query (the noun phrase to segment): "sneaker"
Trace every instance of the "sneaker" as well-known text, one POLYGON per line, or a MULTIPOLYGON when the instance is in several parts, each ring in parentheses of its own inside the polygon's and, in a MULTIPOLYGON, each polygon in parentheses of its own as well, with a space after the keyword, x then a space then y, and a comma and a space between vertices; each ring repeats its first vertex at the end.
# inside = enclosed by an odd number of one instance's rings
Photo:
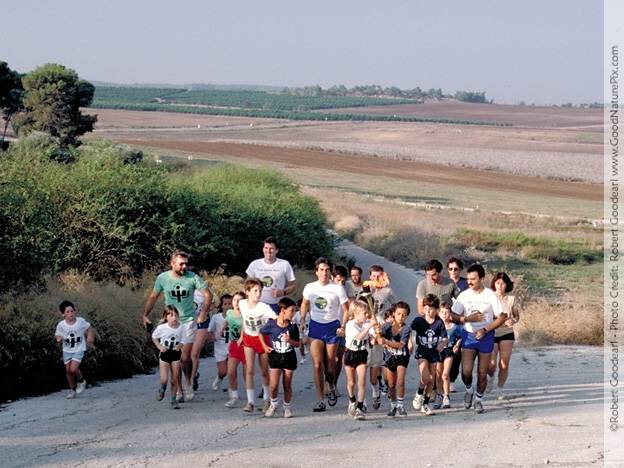
POLYGON ((264 412, 264 416, 268 418, 273 417, 278 407, 272 404, 269 404, 268 408, 264 412))
POLYGON ((313 411, 314 412, 322 412, 326 411, 326 407, 325 402, 321 401, 320 401, 314 406, 313 411))
POLYGON ((193 382, 192 387, 193 391, 197 391, 199 386, 199 379, 200 375, 198 371, 193 378, 193 382))
POLYGON ((455 393, 456 391, 455 385, 452 383, 450 383, 450 387, 449 389, 450 393, 455 393))
POLYGON ((421 409, 424 399, 424 396, 419 394, 417 394, 414 398, 412 404, 414 409, 418 411, 419 410, 421 409))
POLYGON ((387 414, 388 417, 395 417, 397 413, 397 407, 391 407, 387 414))
POLYGON ((428 416, 433 415, 434 413, 434 412, 430 407, 428 403, 423 403, 420 410, 421 412, 422 413, 428 416))
POLYGON ((506 400, 503 388, 501 388, 497 387, 495 390, 495 396, 496 400, 506 400))
POLYGON ((288 407, 284 407, 284 418, 292 418, 293 416, 293 412, 289 405, 288 407))
POLYGON ((234 408, 239 406, 240 404, 240 399, 238 398, 232 398, 225 403, 225 407, 230 408, 234 408))
POLYGON ((254 410, 254 406, 252 403, 248 402, 243 409, 244 412, 249 413, 253 412, 254 410))
POLYGON ((487 377, 487 381, 486 386, 485 393, 489 394, 493 390, 494 384, 494 379, 493 375, 492 377, 488 375, 487 377))
POLYGON ((407 413, 404 407, 405 406, 398 406, 397 408, 397 412, 398 416, 403 417, 407 417, 407 413))
POLYGON ((185 400, 184 394, 180 392, 179 391, 176 395, 176 399, 178 403, 183 403, 185 400))
POLYGON ((164 399, 166 388, 166 386, 162 386, 158 388, 157 401, 161 401, 164 399))
POLYGON ((263 404, 262 408, 259 408, 259 411, 261 411, 264 413, 266 413, 269 409, 271 405, 271 404, 270 400, 263 400, 263 404))
POLYGON ((217 391, 219 390, 222 379, 221 379, 217 376, 214 381, 213 380, 212 387, 213 391, 217 391))
POLYGON ((380 395, 376 397, 373 397, 373 409, 377 410, 378 409, 380 408, 381 404, 381 397, 380 395))
POLYGON ((366 419, 366 415, 362 409, 358 408, 357 407, 354 415, 354 419, 358 420, 362 420, 366 419))
POLYGON ((476 400, 474 403, 474 407, 475 413, 480 414, 484 412, 484 410, 483 405, 481 400, 476 400))
POLYGON ((348 411, 347 410, 348 415, 353 416, 355 416, 355 414, 357 406, 356 402, 349 402, 348 411))
POLYGON ((81 393, 85 390, 86 386, 86 381, 83 379, 82 381, 77 383, 76 392, 76 394, 80 394, 81 393))
POLYGON ((171 402, 171 408, 174 409, 180 409, 180 407, 179 403, 177 399, 173 399, 171 402))
POLYGON ((328 405, 332 407, 336 405, 337 403, 337 397, 335 389, 332 385, 332 387, 327 396, 327 401, 328 405))
POLYGON ((450 402, 450 398, 447 396, 449 395, 444 395, 442 402, 442 408, 446 409, 451 407, 450 402))
POLYGON ((327 397, 331 389, 329 382, 325 381, 324 384, 324 393, 326 397, 327 397))
POLYGON ((194 398, 194 393, 191 386, 187 387, 183 390, 184 397, 184 401, 189 402, 194 398))
POLYGON ((465 409, 469 409, 472 405, 472 403, 474 394, 475 393, 466 391, 464 398, 464 405, 465 409))
POLYGON ((379 377, 378 382, 379 386, 379 390, 382 395, 387 395, 387 387, 383 379, 384 378, 379 377))
POLYGON ((441 394, 437 394, 433 406, 434 409, 439 409, 442 407, 443 399, 442 395, 441 394))
POLYGON ((304 364, 306 363, 306 358, 304 357, 302 357, 299 362, 299 363, 303 365, 304 364))
POLYGON ((73 390, 70 390, 66 396, 66 399, 72 399, 76 398, 76 391, 72 389, 73 390))

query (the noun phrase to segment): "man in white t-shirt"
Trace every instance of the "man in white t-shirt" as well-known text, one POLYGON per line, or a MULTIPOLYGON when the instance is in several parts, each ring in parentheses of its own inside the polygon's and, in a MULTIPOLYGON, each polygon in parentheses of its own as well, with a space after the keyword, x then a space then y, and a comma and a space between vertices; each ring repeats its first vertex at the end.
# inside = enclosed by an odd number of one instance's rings
POLYGON ((263 285, 261 298, 261 302, 268 304, 277 314, 278 311, 277 304, 280 298, 289 294, 295 290, 295 276, 292 267, 288 261, 276 257, 279 251, 276 239, 272 237, 267 237, 263 242, 263 258, 252 261, 246 271, 247 277, 259 279, 263 285))
POLYGON ((314 368, 314 376, 318 401, 313 411, 318 412, 325 411, 324 390, 324 373, 328 374, 331 389, 328 393, 328 403, 332 406, 336 404, 335 381, 336 355, 341 337, 344 337, 344 327, 347 315, 348 298, 344 287, 331 281, 332 266, 327 258, 321 257, 315 261, 315 270, 318 281, 308 284, 304 287, 301 308, 301 323, 305 323, 306 315, 310 312, 310 319, 308 335, 311 341, 310 350, 314 368), (328 365, 325 370, 325 361, 328 365))
POLYGON ((472 406, 473 399, 472 376, 475 358, 478 354, 478 376, 474 407, 477 413, 483 413, 482 399, 487 385, 487 372, 491 353, 494 346, 494 330, 503 324, 507 318, 495 293, 483 285, 485 274, 483 266, 474 263, 467 271, 468 289, 459 294, 452 307, 453 320, 464 326, 461 343, 462 351, 462 379, 466 387, 466 393, 464 399, 464 405, 467 410, 472 406))

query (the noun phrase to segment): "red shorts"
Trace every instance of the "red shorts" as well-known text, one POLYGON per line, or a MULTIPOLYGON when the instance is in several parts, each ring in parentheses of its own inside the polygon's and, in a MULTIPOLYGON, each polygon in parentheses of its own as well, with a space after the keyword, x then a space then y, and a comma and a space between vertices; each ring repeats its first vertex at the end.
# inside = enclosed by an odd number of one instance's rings
POLYGON ((260 342, 261 336, 267 345, 269 345, 269 339, 268 335, 251 336, 244 333, 243 338, 243 346, 252 348, 258 354, 264 354, 264 348, 260 342))
POLYGON ((239 346, 237 341, 231 341, 228 346, 228 353, 229 357, 239 360, 241 363, 245 364, 245 357, 243 345, 239 346))

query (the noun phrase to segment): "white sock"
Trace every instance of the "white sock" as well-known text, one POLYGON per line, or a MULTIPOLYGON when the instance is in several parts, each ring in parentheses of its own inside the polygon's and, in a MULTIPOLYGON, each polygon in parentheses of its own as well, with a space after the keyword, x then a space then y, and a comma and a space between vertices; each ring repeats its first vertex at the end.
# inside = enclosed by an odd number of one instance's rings
POLYGON ((246 389, 248 403, 254 404, 255 405, 254 393, 254 389, 246 389))
POLYGON ((467 384, 466 388, 466 392, 470 393, 471 391, 472 393, 472 386, 470 385, 468 386, 467 384))
POLYGON ((375 398, 379 396, 379 389, 377 384, 371 384, 373 398, 375 398))
POLYGON ((238 390, 230 390, 230 397, 233 398, 239 398, 239 394, 238 390))
POLYGON ((270 399, 270 395, 269 386, 267 385, 262 385, 263 389, 263 398, 265 401, 269 401, 270 399))

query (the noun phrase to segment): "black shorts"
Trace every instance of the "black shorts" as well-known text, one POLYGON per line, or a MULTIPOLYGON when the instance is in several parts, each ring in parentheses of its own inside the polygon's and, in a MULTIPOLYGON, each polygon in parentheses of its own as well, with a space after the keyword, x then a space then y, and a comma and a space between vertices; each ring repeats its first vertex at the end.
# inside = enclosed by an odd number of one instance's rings
POLYGON ((206 329, 209 327, 210 321, 210 316, 207 316, 206 320, 204 322, 198 323, 197 324, 197 329, 206 329))
POLYGON ((390 355, 385 361, 384 365, 388 370, 392 372, 396 372, 398 366, 402 366, 407 368, 409 363, 409 355, 390 355))
POLYGON ((169 349, 164 352, 165 353, 160 352, 159 359, 162 361, 167 363, 171 363, 176 361, 180 361, 181 357, 181 351, 171 350, 173 349, 169 349))
POLYGON ((290 370, 294 371, 297 367, 297 359, 295 351, 291 349, 291 351, 284 353, 279 353, 275 351, 270 352, 268 356, 269 366, 272 369, 283 369, 290 370))
POLYGON ((452 347, 448 348, 446 348, 441 351, 440 354, 440 360, 443 361, 447 358, 452 357, 456 354, 453 351, 452 347))
POLYGON ((344 365, 351 367, 357 367, 362 364, 366 365, 368 357, 368 351, 364 350, 354 351, 347 348, 344 355, 344 365))
POLYGON ((416 359, 426 359, 430 363, 436 363, 441 361, 440 353, 437 349, 433 348, 427 348, 419 346, 416 351, 415 356, 416 359))
POLYGON ((495 335, 494 341, 495 343, 499 343, 501 341, 506 341, 510 340, 513 341, 515 340, 515 336, 514 332, 513 332, 497 337, 495 335))

